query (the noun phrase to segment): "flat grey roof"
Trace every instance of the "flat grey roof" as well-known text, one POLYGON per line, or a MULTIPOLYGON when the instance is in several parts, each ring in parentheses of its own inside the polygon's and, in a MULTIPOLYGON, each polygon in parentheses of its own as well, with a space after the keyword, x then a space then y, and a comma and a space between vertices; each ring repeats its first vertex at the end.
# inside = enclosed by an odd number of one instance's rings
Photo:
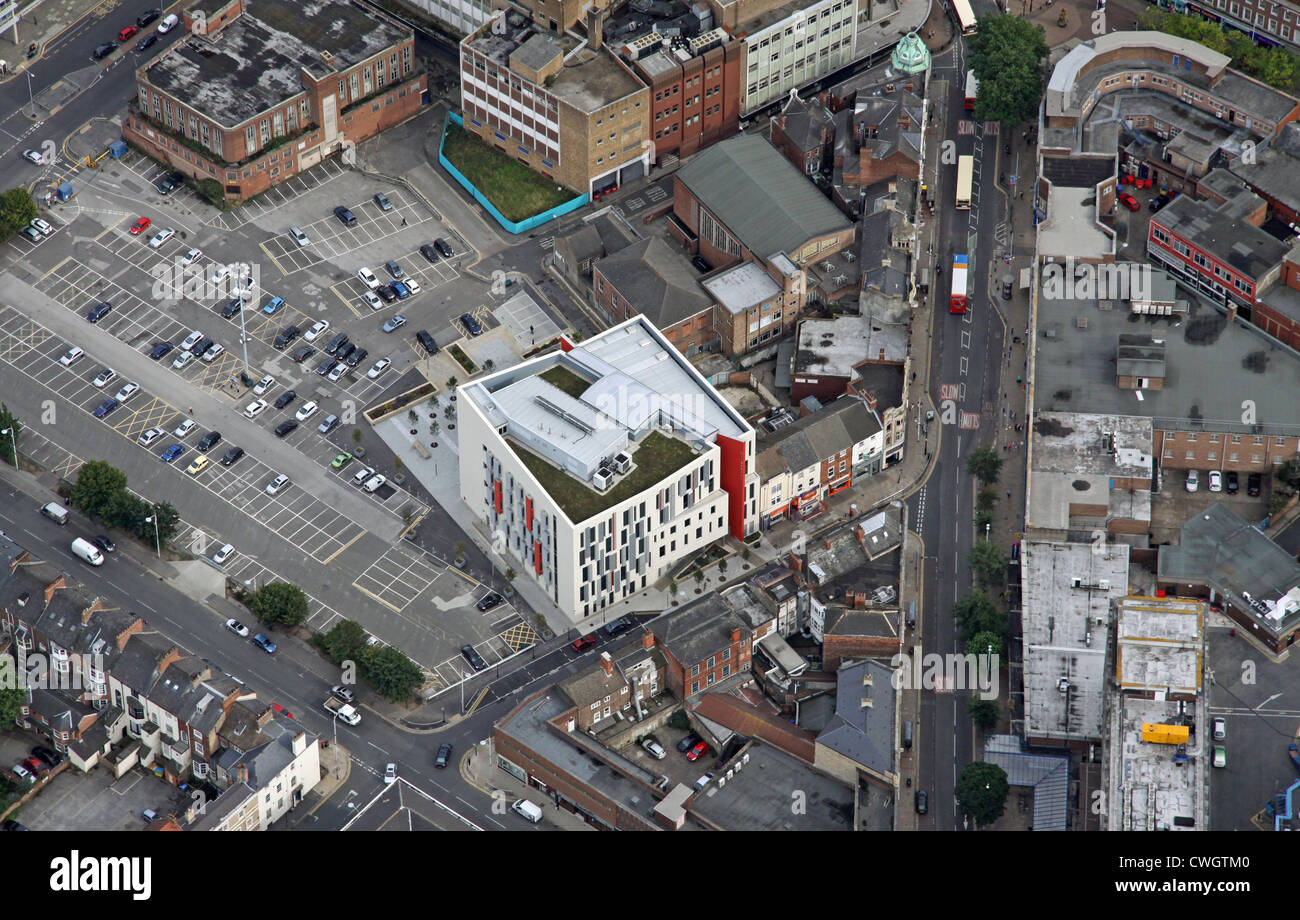
POLYGON ((364 11, 360 6, 331 0, 244 0, 244 13, 223 28, 215 41, 187 35, 142 73, 146 82, 190 105, 221 126, 234 127, 304 92, 301 77, 302 68, 317 76, 343 71, 410 37, 410 32, 364 11), (329 52, 335 58, 330 66, 321 59, 322 52, 329 52))
POLYGON ((733 316, 742 313, 750 308, 780 295, 783 290, 760 265, 747 261, 724 270, 700 282, 718 304, 722 306, 733 316))
POLYGON ((1017 735, 994 735, 986 740, 984 761, 1000 766, 1006 772, 1009 785, 1033 788, 1034 799, 1032 830, 1037 831, 1063 831, 1068 829, 1070 774, 1070 755, 1048 753, 1031 750, 1017 735))
POLYGON ((1210 749, 1208 744, 1188 746, 1192 763, 1180 764, 1173 761, 1171 745, 1143 741, 1142 725, 1153 723, 1177 723, 1182 716, 1179 711, 1180 703, 1170 700, 1156 701, 1120 694, 1117 713, 1108 733, 1106 751, 1109 761, 1109 787, 1106 799, 1109 830, 1149 831, 1160 830, 1204 830, 1208 811, 1206 778, 1210 749), (1188 827, 1173 823, 1175 818, 1192 818, 1196 825, 1188 827))
POLYGON ((1196 599, 1169 597, 1128 597, 1119 601, 1116 634, 1118 683, 1123 691, 1161 691, 1181 693, 1198 693, 1201 685, 1203 642, 1202 629, 1203 603, 1196 599))
POLYGON ((1280 264, 1291 247, 1263 230, 1247 222, 1243 216, 1243 211, 1263 203, 1259 197, 1242 188, 1238 195, 1221 204, 1210 201, 1199 201, 1188 195, 1180 195, 1153 216, 1152 221, 1219 259, 1256 282, 1280 264))
POLYGON ((890 350, 883 344, 877 345, 874 353, 870 351, 873 327, 878 325, 871 316, 844 314, 831 319, 806 318, 799 325, 798 344, 793 371, 795 375, 821 375, 851 377, 854 366, 866 360, 890 360, 890 350))
POLYGON ((854 792, 851 787, 806 765, 782 751, 759 742, 752 742, 744 751, 750 759, 729 777, 715 773, 715 779, 693 798, 690 811, 709 824, 724 830, 777 831, 846 831, 855 829, 854 792), (791 808, 791 790, 802 790, 805 809, 800 813, 791 808))

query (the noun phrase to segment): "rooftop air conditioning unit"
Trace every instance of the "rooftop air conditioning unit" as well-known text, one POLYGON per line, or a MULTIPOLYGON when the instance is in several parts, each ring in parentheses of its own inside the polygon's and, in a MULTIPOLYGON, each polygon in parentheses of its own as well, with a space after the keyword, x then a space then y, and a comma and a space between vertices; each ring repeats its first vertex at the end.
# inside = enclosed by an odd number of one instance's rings
POLYGON ((1104 591, 1109 590, 1110 586, 1110 581, 1107 579, 1100 579, 1098 583, 1099 589, 1104 591))
POLYGON ((614 468, 620 473, 625 473, 631 468, 632 458, 627 452, 620 452, 614 456, 612 461, 614 468))
POLYGON ((613 476, 609 469, 601 467, 593 476, 593 486, 599 491, 603 491, 607 489, 613 476))

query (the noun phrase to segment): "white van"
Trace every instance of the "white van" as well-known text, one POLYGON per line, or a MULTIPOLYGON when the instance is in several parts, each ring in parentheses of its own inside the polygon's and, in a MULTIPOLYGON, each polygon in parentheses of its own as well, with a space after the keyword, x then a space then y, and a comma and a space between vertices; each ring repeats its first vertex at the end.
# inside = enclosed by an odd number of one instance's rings
POLYGON ((157 28, 158 34, 165 34, 171 31, 179 22, 179 17, 175 14, 170 14, 162 20, 157 28))
POLYGON ((533 824, 539 823, 542 818, 543 814, 541 807, 526 799, 519 799, 512 804, 511 809, 533 824))
POLYGON ((98 548, 93 544, 81 538, 77 538, 72 542, 71 547, 72 552, 79 558, 94 566, 100 566, 104 561, 104 557, 98 548))
POLYGON ((44 505, 41 509, 41 514, 61 525, 67 524, 69 517, 69 513, 67 509, 57 503, 51 502, 44 505))

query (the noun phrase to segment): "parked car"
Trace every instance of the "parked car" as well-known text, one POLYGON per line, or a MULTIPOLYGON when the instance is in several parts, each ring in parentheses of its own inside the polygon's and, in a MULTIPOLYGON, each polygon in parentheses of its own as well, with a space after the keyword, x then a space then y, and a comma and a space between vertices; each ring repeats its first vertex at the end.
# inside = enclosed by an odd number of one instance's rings
POLYGON ((334 430, 339 425, 339 419, 337 415, 333 414, 329 414, 318 426, 318 432, 323 435, 327 434, 334 430))
POLYGON ((685 753, 702 741, 695 732, 690 732, 682 739, 678 743, 676 747, 679 752, 685 753))
POLYGON ((314 342, 316 338, 330 328, 330 322, 327 320, 321 320, 314 323, 303 335, 304 342, 314 342))
POLYGON ((275 382, 275 377, 271 375, 264 375, 253 388, 254 395, 259 396, 264 395, 275 382))
POLYGON ((597 643, 597 638, 595 634, 590 634, 581 637, 570 644, 570 648, 575 652, 580 653, 593 646, 597 643))
POLYGON ((329 343, 325 349, 325 354, 332 356, 336 355, 339 351, 344 346, 350 341, 349 336, 345 333, 338 333, 329 343))
POLYGON ((342 223, 346 226, 351 226, 356 224, 356 216, 346 207, 338 206, 333 209, 334 216, 342 223))
POLYGON ((334 469, 341 469, 354 459, 353 455, 349 452, 344 452, 335 456, 331 461, 330 466, 334 469))
POLYGON ((635 625, 635 621, 628 616, 623 616, 607 624, 604 629, 607 636, 612 637, 630 629, 635 625))
POLYGON ((263 312, 267 315, 273 315, 284 307, 285 303, 284 299, 278 296, 273 296, 263 308, 263 312))
POLYGON ((393 303, 398 299, 396 294, 390 285, 382 285, 374 291, 384 303, 393 303))
POLYGON ((349 368, 357 366, 368 357, 368 349, 364 348, 358 348, 346 356, 345 362, 349 368))
POLYGON ((1239 474, 1235 471, 1228 471, 1226 477, 1226 492, 1229 494, 1237 494, 1239 491, 1239 474))
POLYGON ((1261 492, 1262 481, 1262 477, 1260 473, 1249 473, 1247 481, 1247 492, 1250 497, 1259 496, 1261 492))
POLYGON ((476 650, 470 645, 461 646, 460 652, 465 659, 475 671, 481 671, 487 667, 486 662, 476 650))
POLYGON ((194 353, 187 351, 182 351, 174 360, 172 364, 173 369, 180 370, 186 367, 195 360, 194 353))
POLYGON ((494 608, 503 602, 504 598, 498 592, 491 592, 480 599, 476 606, 480 612, 486 611, 494 608))
POLYGON ((1119 196, 1119 200, 1129 211, 1137 211, 1140 209, 1140 205, 1137 199, 1132 194, 1124 193, 1119 196))
POLYGON ((37 746, 31 749, 31 754, 43 760, 52 767, 59 765, 66 759, 66 755, 57 752, 42 746, 37 746))
POLYGON ((20 780, 30 783, 35 783, 36 777, 21 764, 17 764, 12 769, 13 774, 20 780))
POLYGON ((290 483, 290 477, 284 474, 279 474, 265 485, 265 492, 270 495, 275 495, 290 483))
POLYGON ((647 737, 641 740, 641 745, 644 750, 657 760, 665 759, 667 755, 663 747, 652 737, 647 737))
POLYGON ((69 367, 85 355, 84 350, 77 346, 73 346, 59 359, 62 366, 69 367))
POLYGON ((433 337, 426 330, 419 330, 416 334, 416 339, 429 355, 436 355, 439 349, 433 337))
POLYGON ((1193 493, 1197 491, 1199 487, 1199 472, 1196 470, 1189 470, 1187 474, 1186 483, 1186 491, 1193 493))
POLYGON ((158 37, 156 33, 150 33, 139 40, 135 46, 136 52, 144 51, 153 46, 158 41, 158 37))
POLYGON ((374 194, 374 202, 380 207, 382 211, 389 211, 393 209, 393 206, 391 202, 383 192, 374 194))
POLYGON ((701 739, 686 752, 686 757, 688 761, 693 762, 699 759, 709 752, 709 745, 701 739))
POLYGON ((237 446, 232 446, 223 456, 221 460, 221 464, 227 466, 232 465, 245 455, 244 449, 237 446))
POLYGON ((120 30, 118 34, 118 40, 124 42, 128 40, 139 32, 139 28, 134 25, 128 25, 120 30))
POLYGON ((292 353, 292 358, 296 363, 301 363, 313 355, 317 353, 317 349, 313 346, 304 344, 292 353))
POLYGON ((134 221, 129 230, 130 235, 137 236, 150 227, 152 222, 150 218, 142 216, 134 221))
POLYGON ((411 296, 411 291, 407 284, 403 281, 395 281, 391 283, 390 288, 399 301, 407 299, 411 296))
POLYGON ((157 30, 160 34, 165 34, 175 28, 179 21, 178 15, 173 13, 166 16, 158 25, 157 30))
POLYGON ((319 375, 324 376, 330 373, 336 367, 339 362, 336 358, 326 357, 315 367, 315 372, 319 375))
POLYGON ((186 436, 197 427, 197 423, 192 419, 187 418, 182 421, 173 432, 174 437, 182 438, 186 436))
POLYGON ((336 358, 335 357, 333 365, 326 375, 326 379, 332 382, 337 382, 349 369, 346 363, 336 358))
POLYGON ((103 368, 100 373, 96 376, 92 382, 93 386, 101 389, 118 377, 116 373, 112 368, 103 368))
POLYGON ((307 420, 318 411, 318 404, 314 401, 308 401, 301 406, 295 415, 296 420, 300 422, 307 420))
POLYGON ((203 333, 197 329, 188 334, 179 347, 185 351, 191 351, 197 342, 204 338, 203 333))
POLYGON ((357 344, 349 341, 339 348, 335 355, 340 361, 344 361, 354 353, 358 348, 357 344))
POLYGON ((289 231, 290 235, 298 246, 303 247, 310 245, 310 240, 300 227, 291 227, 289 231))
POLYGON ((297 395, 295 390, 287 390, 278 397, 273 404, 276 409, 282 409, 295 399, 297 395))
POLYGON ((1223 478, 1222 473, 1218 470, 1213 470, 1209 472, 1208 481, 1208 485, 1209 491, 1217 493, 1223 491, 1223 478))
POLYGON ((276 643, 261 633, 254 635, 252 642, 269 654, 273 654, 277 649, 276 643))
POLYGON ((181 260, 182 267, 188 267, 200 258, 202 254, 201 250, 197 248, 190 248, 183 256, 181 260))
POLYGON ((91 542, 99 548, 103 553, 111 553, 115 551, 116 547, 114 542, 107 535, 97 535, 91 538, 91 542))
POLYGON ((33 218, 30 225, 34 227, 42 233, 42 234, 47 236, 53 234, 53 227, 47 222, 40 218, 33 218))
POLYGON ((452 247, 442 238, 439 238, 434 241, 434 245, 439 253, 446 258, 451 258, 454 254, 452 247))
POLYGON ((286 419, 276 426, 274 433, 279 437, 283 438, 299 427, 299 423, 295 420, 291 419, 286 419))
POLYGON ((197 476, 205 470, 210 465, 210 459, 204 455, 199 455, 191 462, 186 471, 190 475, 197 476))
POLYGON ((460 321, 466 331, 471 337, 475 337, 481 334, 483 330, 479 322, 470 313, 463 313, 460 317, 460 321))
POLYGON ((237 620, 232 618, 225 622, 226 628, 240 637, 245 638, 249 637, 249 629, 237 620))
POLYGON ((153 427, 143 432, 137 440, 141 446, 148 446, 163 435, 165 433, 163 429, 159 427, 153 427))
POLYGON ((155 187, 162 195, 169 195, 184 182, 184 175, 178 171, 173 171, 162 178, 156 183, 155 187))
POLYGON ((159 248, 176 233, 174 228, 168 227, 157 232, 150 240, 149 244, 151 248, 159 248))
POLYGON ((1226 739, 1226 720, 1221 717, 1217 717, 1212 720, 1212 729, 1213 739, 1217 741, 1221 741, 1226 739))
POLYGON ((383 302, 373 291, 365 291, 362 296, 365 303, 373 310, 379 310, 384 306, 383 302))
POLYGON ((87 315, 87 320, 91 323, 97 323, 111 311, 112 307, 110 303, 106 301, 100 303, 91 309, 87 315))
POLYGON ((926 814, 928 811, 928 792, 925 790, 917 790, 914 797, 914 805, 915 811, 919 814, 926 814))
POLYGON ((134 382, 128 382, 121 387, 114 397, 119 403, 123 403, 130 399, 134 394, 138 392, 141 388, 139 384, 134 382))
POLYGON ((452 744, 444 742, 438 748, 434 764, 436 768, 445 768, 448 764, 453 748, 452 744))
POLYGON ((419 251, 430 263, 434 263, 438 261, 439 255, 437 251, 433 245, 427 243, 420 246, 419 251))
POLYGON ((331 686, 331 695, 336 698, 345 703, 351 704, 355 702, 355 692, 351 687, 343 685, 331 686))
POLYGON ((165 341, 157 344, 150 350, 150 358, 154 360, 159 360, 171 352, 174 348, 173 342, 165 341))
POLYGON ((367 377, 372 380, 376 379, 380 376, 391 366, 392 362, 390 358, 381 358, 376 361, 367 372, 367 377))
POLYGON ((422 289, 417 280, 413 278, 406 278, 402 283, 405 285, 410 295, 416 295, 421 293, 422 289))
POLYGON ((151 9, 145 11, 136 18, 136 25, 142 28, 157 20, 162 15, 159 9, 151 9))
POLYGON ((119 406, 119 402, 116 399, 110 398, 105 400, 94 409, 92 414, 96 418, 104 418, 119 406))
POLYGON ((225 351, 224 345, 217 343, 213 343, 202 355, 202 360, 206 363, 211 363, 225 351))
POLYGON ((374 467, 363 467, 354 474, 352 480, 352 484, 356 486, 360 486, 375 473, 374 467))
POLYGON ((394 260, 389 260, 385 262, 385 268, 395 280, 401 280, 404 276, 403 272, 398 262, 394 260))
POLYGON ((213 430, 204 436, 196 445, 196 449, 201 452, 205 452, 209 450, 221 441, 222 437, 221 432, 213 430))
POLYGON ((98 61, 109 55, 119 46, 114 42, 106 42, 96 46, 92 55, 92 60, 98 61))
POLYGON ((1214 745, 1213 750, 1213 766, 1216 768, 1226 768, 1226 747, 1223 745, 1214 745))
POLYGON ((357 276, 366 287, 373 291, 383 283, 379 279, 375 277, 375 273, 364 267, 357 269, 357 276))
POLYGON ((273 343, 273 347, 281 351, 294 341, 298 336, 299 330, 296 325, 291 324, 278 333, 273 343))
POLYGON ((185 448, 179 444, 173 444, 164 450, 159 458, 165 463, 172 463, 184 453, 185 448))
POLYGON ((266 410, 268 403, 263 399, 256 399, 245 407, 243 415, 251 419, 256 417, 266 410))

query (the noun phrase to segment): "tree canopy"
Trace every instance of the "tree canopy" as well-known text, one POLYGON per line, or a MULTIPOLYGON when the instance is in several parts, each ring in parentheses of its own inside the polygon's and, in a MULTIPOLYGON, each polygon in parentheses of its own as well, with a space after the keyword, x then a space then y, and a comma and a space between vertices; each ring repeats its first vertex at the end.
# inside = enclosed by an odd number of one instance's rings
POLYGON ((38 209, 25 189, 21 188, 12 188, 0 194, 0 240, 6 239, 14 233, 31 223, 38 215, 38 209))
POLYGON ((984 15, 978 19, 978 31, 968 39, 971 66, 979 82, 979 91, 974 110, 975 117, 984 120, 997 120, 1007 127, 1035 119, 1044 84, 1042 63, 1048 53, 1044 29, 1040 26, 1016 15, 984 15))
POLYGON ((250 608, 260 620, 270 626, 294 627, 305 621, 308 611, 307 597, 300 587, 282 582, 275 582, 264 586, 255 593, 250 603, 250 608))
POLYGON ((424 682, 424 674, 418 666, 400 651, 389 646, 371 646, 362 653, 361 664, 364 675, 377 692, 389 699, 397 701, 410 699, 424 682))
POLYGON ((964 636, 973 636, 981 632, 992 632, 1001 636, 1006 634, 1007 619, 1005 612, 1000 609, 986 593, 978 589, 972 589, 956 604, 953 610, 954 619, 961 626, 964 636))
POLYGON ((1003 814, 1010 788, 1005 771, 996 765, 985 762, 972 762, 965 767, 958 779, 954 792, 962 811, 977 825, 989 825, 1003 814))
POLYGON ((967 462, 967 471, 987 486, 997 481, 1003 461, 994 448, 986 445, 977 448, 968 455, 967 462))

